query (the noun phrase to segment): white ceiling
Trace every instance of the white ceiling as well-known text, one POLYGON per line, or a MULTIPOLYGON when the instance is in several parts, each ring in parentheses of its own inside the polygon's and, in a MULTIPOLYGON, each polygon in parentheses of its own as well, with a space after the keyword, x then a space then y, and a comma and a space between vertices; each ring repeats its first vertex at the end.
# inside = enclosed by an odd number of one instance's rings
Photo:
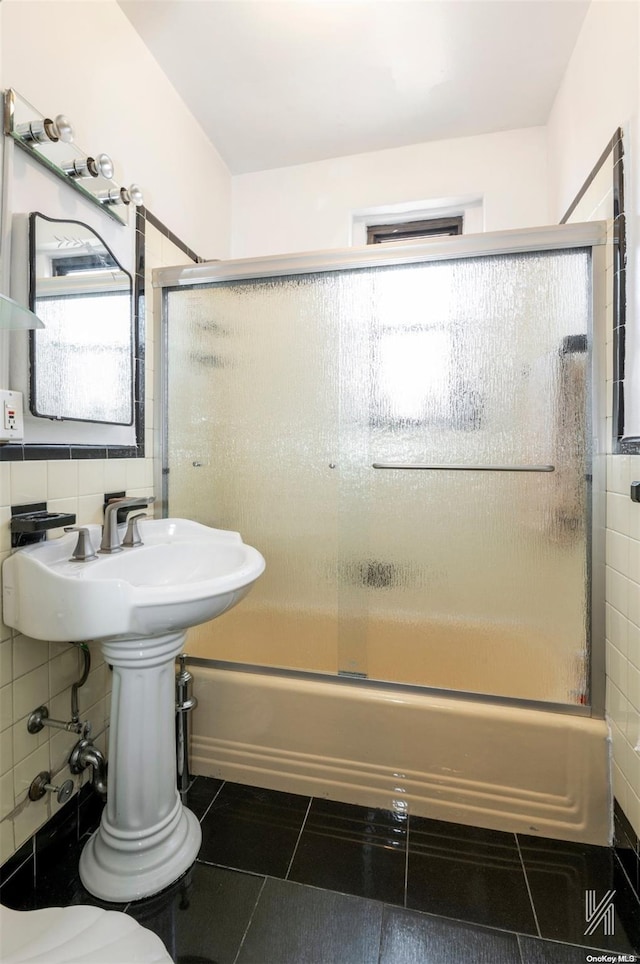
POLYGON ((545 124, 590 0, 119 0, 123 10, 234 174, 254 171, 428 141, 545 124))

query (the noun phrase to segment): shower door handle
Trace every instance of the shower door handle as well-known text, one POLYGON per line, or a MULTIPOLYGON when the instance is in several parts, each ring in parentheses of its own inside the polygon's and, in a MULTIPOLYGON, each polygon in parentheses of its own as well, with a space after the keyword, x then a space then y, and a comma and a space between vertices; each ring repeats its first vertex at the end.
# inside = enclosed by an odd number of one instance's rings
POLYGON ((523 472, 546 473, 555 471, 555 466, 547 464, 537 465, 501 465, 479 464, 437 464, 415 463, 373 463, 372 468, 377 469, 400 470, 465 471, 515 472, 523 472))

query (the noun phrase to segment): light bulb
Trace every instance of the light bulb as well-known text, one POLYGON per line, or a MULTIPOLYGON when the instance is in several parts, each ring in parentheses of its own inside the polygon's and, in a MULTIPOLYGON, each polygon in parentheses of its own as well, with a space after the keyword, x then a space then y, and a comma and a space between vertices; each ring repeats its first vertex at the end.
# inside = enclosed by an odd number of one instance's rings
POLYGON ((143 204, 143 195, 139 185, 133 184, 128 188, 120 188, 114 187, 104 191, 99 192, 96 196, 102 203, 115 205, 119 204, 139 206, 143 204))
POLYGON ((101 153, 94 158, 89 158, 89 170, 93 176, 101 176, 109 180, 113 178, 114 171, 114 167, 111 157, 105 153, 101 153))
POLYGON ((77 158, 65 163, 61 164, 62 170, 69 176, 73 178, 103 177, 109 180, 112 178, 114 170, 112 159, 105 153, 97 155, 97 157, 77 158))
POLYGON ((123 199, 121 195, 121 189, 114 187, 103 191, 98 192, 96 196, 101 203, 115 205, 123 203, 123 199))
POLYGON ((59 114, 55 119, 45 118, 32 121, 17 125, 15 132, 23 140, 27 142, 44 143, 48 141, 56 142, 60 140, 67 143, 73 141, 74 133, 72 125, 66 116, 59 114))
POLYGON ((65 115, 59 114, 52 123, 53 130, 55 134, 55 139, 67 143, 73 142, 74 136, 74 131, 70 121, 65 115))
POLYGON ((143 204, 144 200, 143 194, 141 188, 136 184, 131 184, 126 192, 130 201, 124 203, 132 203, 136 206, 139 206, 143 204))

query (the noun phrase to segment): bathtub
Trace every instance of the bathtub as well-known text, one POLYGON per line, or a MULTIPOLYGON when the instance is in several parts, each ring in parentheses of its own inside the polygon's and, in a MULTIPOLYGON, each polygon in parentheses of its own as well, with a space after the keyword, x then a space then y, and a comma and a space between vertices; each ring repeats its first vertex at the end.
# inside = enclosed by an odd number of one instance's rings
POLYGON ((197 658, 189 660, 198 704, 192 715, 192 773, 264 787, 489 828, 607 846, 611 840, 609 756, 610 743, 606 722, 576 713, 565 713, 473 697, 456 697, 430 690, 269 669, 261 670, 197 658))

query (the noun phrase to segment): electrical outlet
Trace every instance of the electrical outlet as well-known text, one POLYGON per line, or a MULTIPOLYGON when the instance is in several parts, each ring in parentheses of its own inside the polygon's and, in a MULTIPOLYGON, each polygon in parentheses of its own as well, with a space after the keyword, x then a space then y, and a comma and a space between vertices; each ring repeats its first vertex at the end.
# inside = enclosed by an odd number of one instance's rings
POLYGON ((24 431, 23 424, 23 409, 22 405, 23 399, 22 393, 14 391, 0 390, 0 442, 18 442, 23 440, 24 431))

